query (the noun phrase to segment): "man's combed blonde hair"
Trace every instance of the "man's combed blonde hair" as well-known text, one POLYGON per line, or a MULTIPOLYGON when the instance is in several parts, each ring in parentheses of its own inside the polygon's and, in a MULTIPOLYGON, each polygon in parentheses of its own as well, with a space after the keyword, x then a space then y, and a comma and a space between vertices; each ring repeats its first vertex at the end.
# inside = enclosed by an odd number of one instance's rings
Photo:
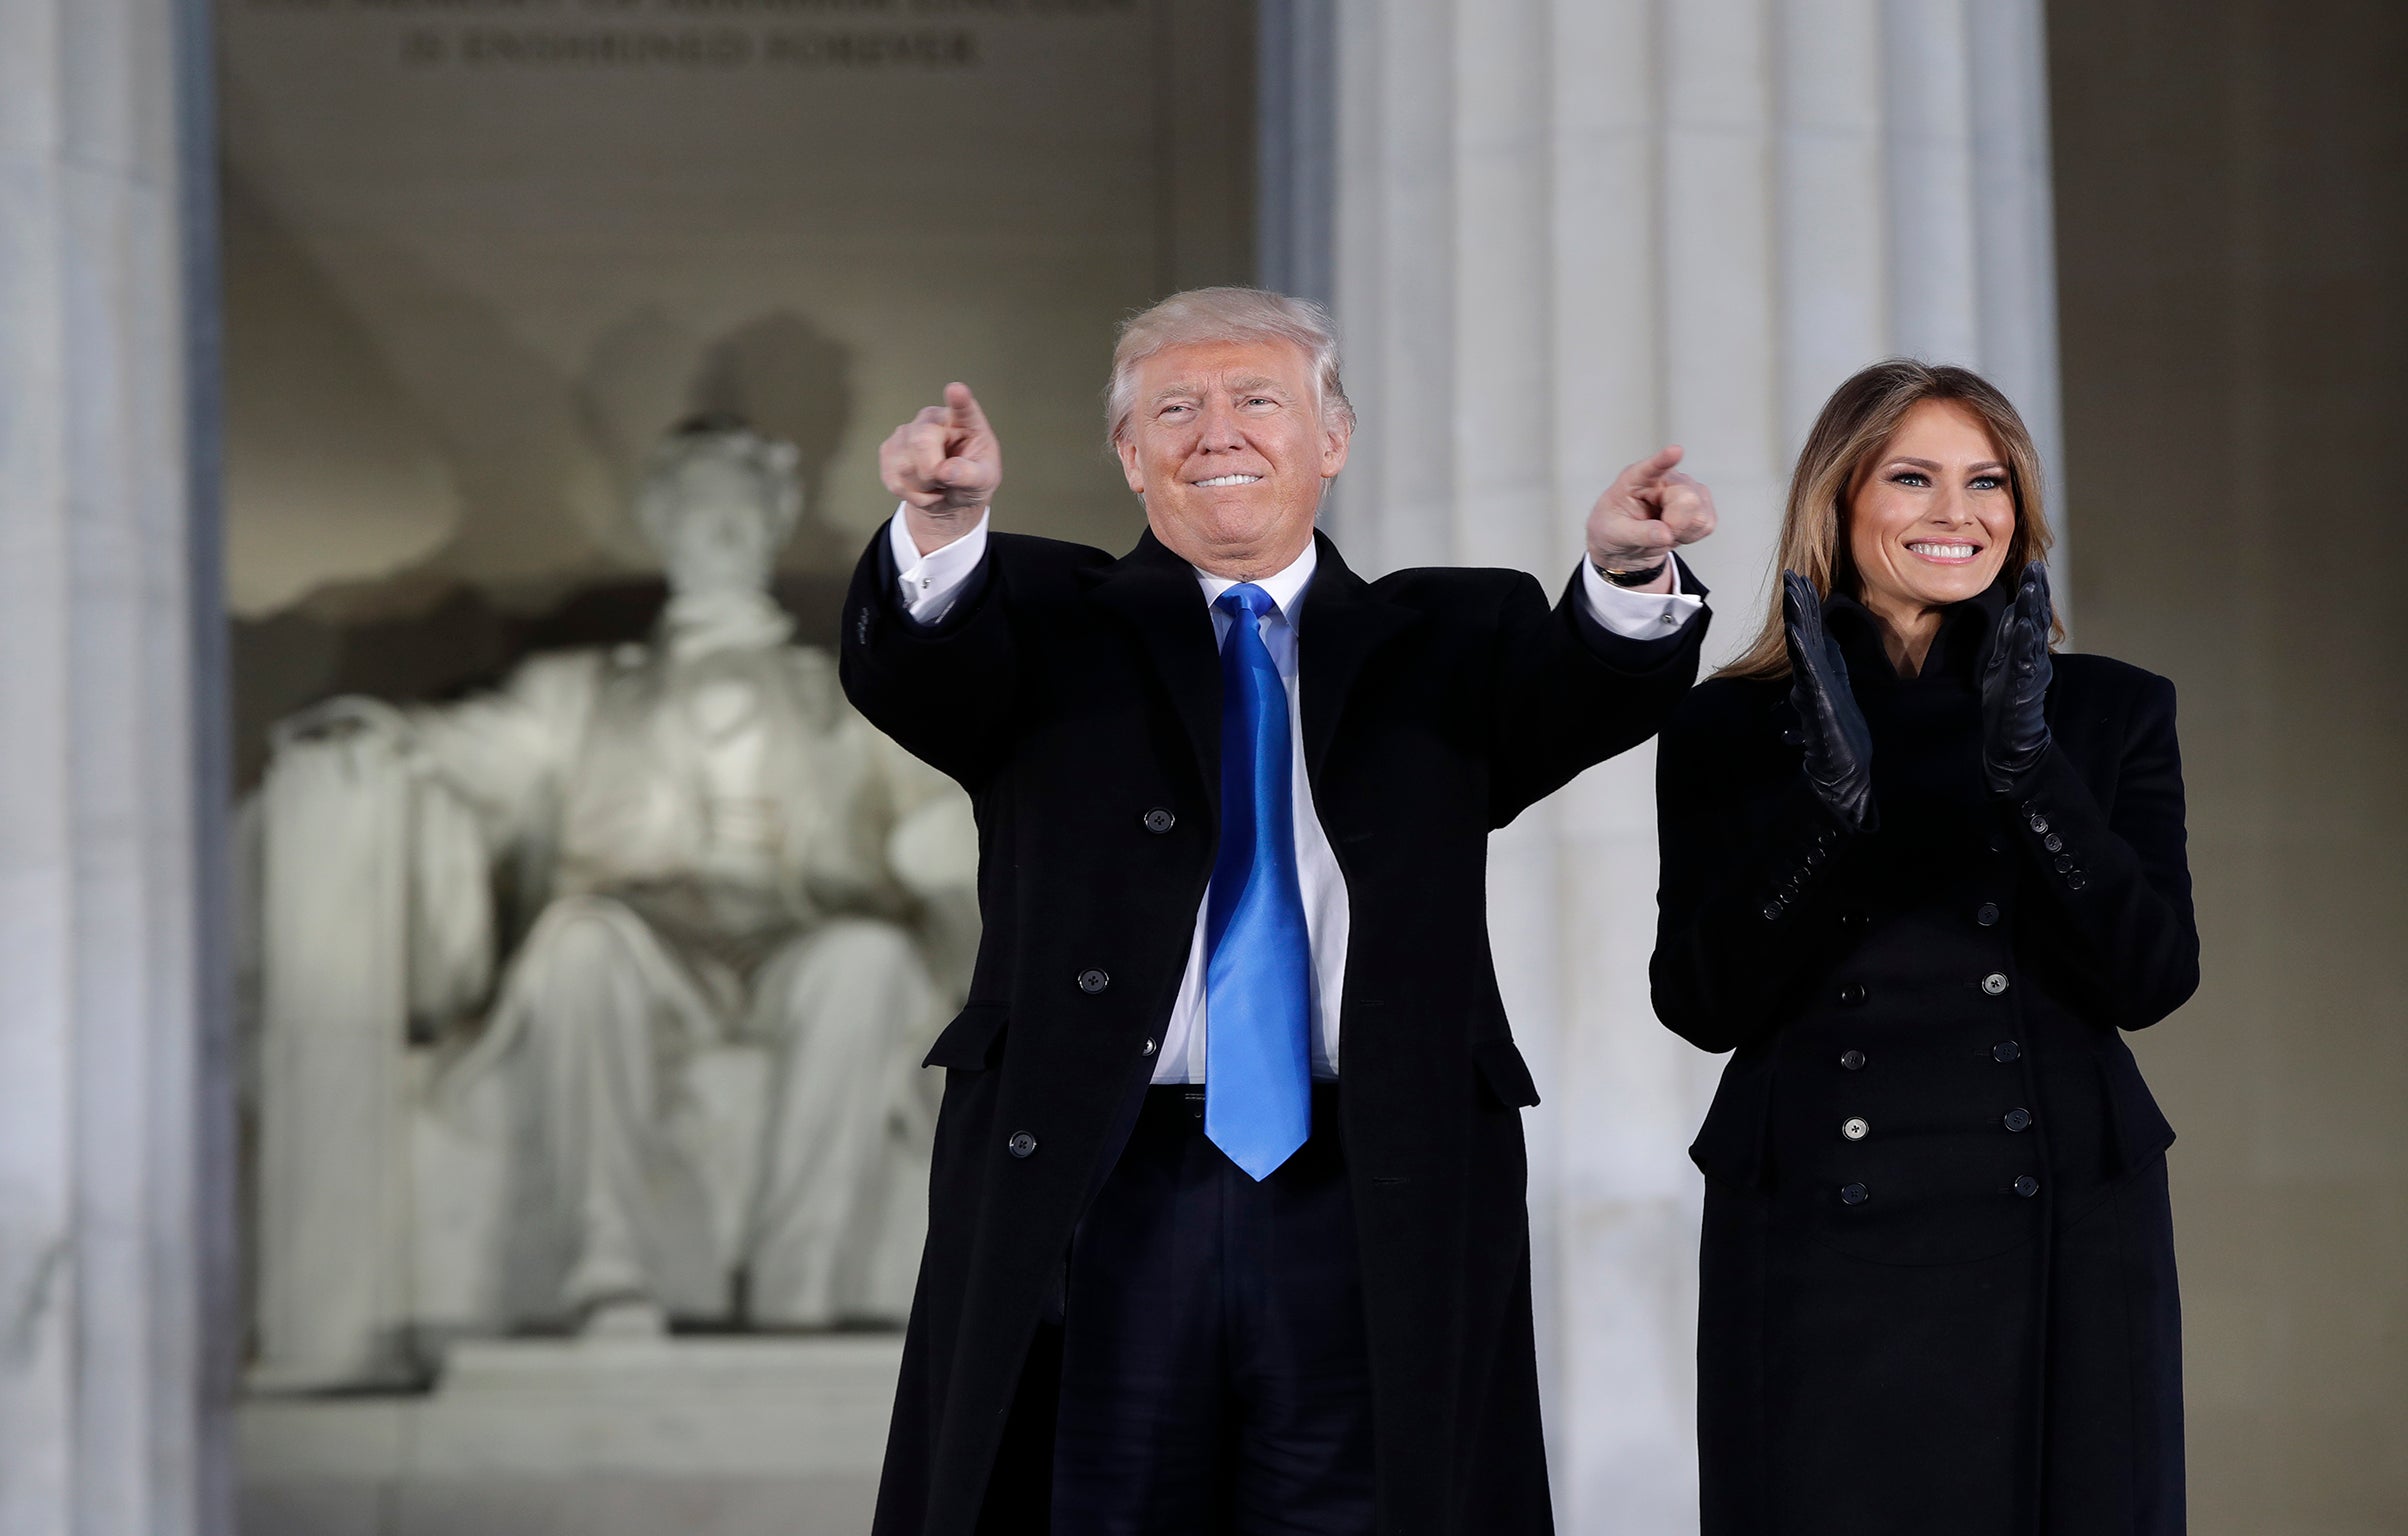
MULTIPOLYGON (((2002 568, 2017 575, 2030 560, 2044 558, 2053 539, 2044 515, 2041 459, 2028 430, 2005 395, 1970 369, 1894 357, 1861 370, 1836 388, 1816 419, 1794 469, 1780 538, 1777 570, 1798 571, 1823 598, 1836 589, 1855 596, 1859 579, 1849 554, 1845 526, 1847 505, 1913 406, 1929 399, 1962 405, 1981 421, 2007 466, 2016 519, 2002 568)), ((1781 587, 1774 581, 1764 625, 1745 652, 1719 675, 1747 678, 1777 678, 1789 675, 1781 587)), ((2052 620, 2052 642, 2064 640, 2062 623, 2052 620)))
POLYGON ((1340 380, 1338 339, 1333 320, 1321 306, 1303 299, 1252 287, 1222 286, 1182 291, 1129 318, 1121 327, 1106 392, 1108 444, 1115 447, 1125 438, 1135 405, 1136 369, 1146 359, 1171 347, 1218 342, 1287 341, 1305 352, 1317 385, 1322 422, 1351 432, 1355 417, 1340 380))

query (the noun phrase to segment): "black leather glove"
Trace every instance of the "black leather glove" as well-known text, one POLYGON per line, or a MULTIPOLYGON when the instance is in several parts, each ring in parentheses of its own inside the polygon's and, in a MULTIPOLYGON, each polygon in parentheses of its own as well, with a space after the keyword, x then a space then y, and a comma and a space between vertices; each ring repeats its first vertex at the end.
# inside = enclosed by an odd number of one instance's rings
POLYGON ((1850 689, 1842 651, 1825 627, 1820 600, 1808 580, 1785 570, 1783 606, 1787 648, 1793 679, 1790 703, 1800 723, 1804 750, 1803 769, 1816 795, 1840 820, 1856 831, 1870 830, 1875 819, 1870 771, 1871 745, 1869 729, 1850 689))
POLYGON ((2035 560, 2024 567, 2013 602, 2002 615, 1980 681, 1983 728, 1982 759, 1987 786, 1993 794, 2008 794, 2018 780, 2033 768, 2049 748, 2052 738, 2043 707, 2053 673, 2049 650, 2052 610, 2045 565, 2035 560))

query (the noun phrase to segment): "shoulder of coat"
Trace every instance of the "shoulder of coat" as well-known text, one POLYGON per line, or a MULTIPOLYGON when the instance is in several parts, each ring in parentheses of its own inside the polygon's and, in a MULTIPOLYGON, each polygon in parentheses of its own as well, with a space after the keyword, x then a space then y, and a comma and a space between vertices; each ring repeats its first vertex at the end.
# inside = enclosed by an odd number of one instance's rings
POLYGON ((1419 606, 1444 605, 1500 601, 1508 593, 1539 579, 1526 572, 1505 567, 1410 567, 1378 577, 1369 584, 1382 597, 1419 606))
POLYGON ((1034 535, 993 531, 989 536, 988 557, 999 568, 1019 572, 1067 572, 1083 568, 1112 565, 1118 557, 1093 546, 1034 535))
POLYGON ((2102 701, 2134 699, 2172 688, 2169 680, 2147 669, 2109 656, 2068 651, 2051 657, 2052 669, 2060 691, 2086 693, 2102 701))
POLYGON ((1750 733, 1770 729, 1771 712, 1788 699, 1792 687, 1788 678, 1737 677, 1714 676, 1696 685, 1685 694, 1665 729, 1712 733, 1750 733))

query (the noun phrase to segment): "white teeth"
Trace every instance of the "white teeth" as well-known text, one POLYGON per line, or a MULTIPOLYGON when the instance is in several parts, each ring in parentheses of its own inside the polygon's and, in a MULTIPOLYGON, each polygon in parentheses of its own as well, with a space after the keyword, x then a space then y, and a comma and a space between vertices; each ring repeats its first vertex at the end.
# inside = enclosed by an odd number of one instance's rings
POLYGON ((1240 473, 1221 476, 1194 482, 1199 487, 1215 487, 1240 485, 1254 483, 1263 477, 1257 475, 1240 473))
POLYGON ((1909 551, 1935 558, 1971 558, 1975 552, 1974 546, 1967 544, 1942 544, 1926 542, 1908 544, 1909 551))

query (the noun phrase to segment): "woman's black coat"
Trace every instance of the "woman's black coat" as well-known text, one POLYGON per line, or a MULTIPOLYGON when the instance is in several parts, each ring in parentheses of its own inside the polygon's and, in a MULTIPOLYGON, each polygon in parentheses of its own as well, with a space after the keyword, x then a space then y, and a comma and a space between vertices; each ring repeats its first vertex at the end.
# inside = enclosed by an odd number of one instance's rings
MULTIPOLYGON (((983 585, 930 633, 899 616, 883 532, 859 567, 844 612, 841 670, 849 696, 876 725, 969 789, 978 813, 983 935, 968 1006, 928 1059, 946 1070, 923 1255, 874 1528, 881 1536, 968 1536, 974 1528, 1042 1532, 1047 1450, 1006 1430, 1050 1423, 1042 1352, 1077 1220, 1116 1157, 1155 1065, 1151 1052, 1176 995, 1217 846, 1219 671, 1212 623, 1192 569, 1148 534, 1125 559, 1073 544, 994 534, 983 585)), ((1341 1118, 1361 1259, 1373 1391, 1379 1531, 1395 1536, 1544 1532, 1550 1522, 1532 1337, 1522 1107, 1538 1100, 1499 1001, 1485 922, 1487 837, 1584 768, 1652 736, 1695 678, 1703 618, 1654 643, 1615 637, 1517 571, 1420 570, 1365 582, 1325 538, 1299 617, 1301 729, 1314 803, 1346 881, 1352 919, 1342 1008, 1341 1118)))
POLYGON ((1989 794, 1981 775, 1977 669, 2010 589, 1950 609, 1921 675, 1899 679, 1869 615, 1843 595, 1828 610, 1873 737, 1876 828, 1855 835, 1826 813, 1805 783, 1788 680, 1710 680, 1688 697, 1660 741, 1661 913, 1651 979, 1659 1017, 1702 1049, 1734 1051, 1692 1155, 1708 1178, 1699 1339, 1701 1473, 1706 1534, 2178 1533, 2183 1519, 2177 1305, 2162 1153, 2173 1138, 2119 1033, 2156 1023, 2190 996, 2198 979, 2172 687, 2165 679, 2099 656, 2058 655, 2046 709, 2055 745, 2008 795, 1989 794))

